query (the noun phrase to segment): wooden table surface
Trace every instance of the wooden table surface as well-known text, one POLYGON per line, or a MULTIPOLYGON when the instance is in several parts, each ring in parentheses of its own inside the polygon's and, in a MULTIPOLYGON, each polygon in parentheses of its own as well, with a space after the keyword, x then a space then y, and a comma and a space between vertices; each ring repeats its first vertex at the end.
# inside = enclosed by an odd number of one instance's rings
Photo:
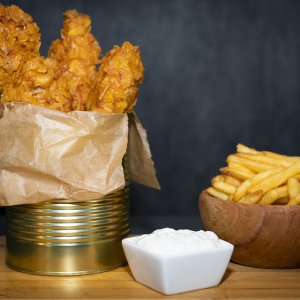
POLYGON ((231 263, 228 268, 220 285, 216 287, 170 296, 165 296, 136 282, 133 278, 128 266, 122 267, 108 272, 91 275, 62 277, 44 276, 33 275, 17 272, 9 269, 5 264, 5 242, 4 237, 0 237, 0 299, 100 299, 156 299, 161 298, 184 299, 247 298, 292 299, 300 299, 300 269, 282 270, 271 270, 252 268, 246 267, 231 263))

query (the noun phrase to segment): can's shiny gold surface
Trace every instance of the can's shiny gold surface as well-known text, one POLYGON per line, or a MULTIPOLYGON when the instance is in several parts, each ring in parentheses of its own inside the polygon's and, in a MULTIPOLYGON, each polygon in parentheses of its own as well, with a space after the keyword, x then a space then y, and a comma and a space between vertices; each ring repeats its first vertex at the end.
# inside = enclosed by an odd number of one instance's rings
POLYGON ((120 241, 129 234, 128 208, 129 186, 127 161, 123 160, 126 183, 124 189, 108 195, 98 200, 79 202, 73 202, 69 200, 60 200, 36 204, 12 206, 7 208, 7 253, 6 262, 8 266, 16 270, 29 273, 44 275, 80 275, 101 272, 123 265, 126 261, 120 241))

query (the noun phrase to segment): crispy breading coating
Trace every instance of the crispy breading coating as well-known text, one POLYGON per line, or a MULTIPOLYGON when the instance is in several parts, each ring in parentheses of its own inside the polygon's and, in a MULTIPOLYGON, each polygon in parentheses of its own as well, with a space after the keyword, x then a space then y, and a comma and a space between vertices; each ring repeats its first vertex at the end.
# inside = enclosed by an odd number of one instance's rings
POLYGON ((61 72, 59 68, 58 63, 54 60, 40 56, 39 52, 40 42, 40 32, 38 27, 33 21, 31 17, 16 6, 0 6, 0 40, 1 44, 0 51, 0 75, 1 101, 12 101, 29 103, 63 111, 71 111, 71 105, 70 100, 67 96, 65 84, 59 77, 61 72))
POLYGON ((30 103, 66 112, 74 110, 91 110, 106 113, 120 113, 132 111, 137 99, 138 88, 143 80, 143 68, 140 51, 138 47, 126 42, 120 47, 116 46, 110 51, 105 56, 101 61, 102 65, 97 73, 97 67, 101 53, 101 48, 91 32, 91 22, 89 17, 74 10, 66 11, 64 25, 61 34, 61 39, 54 41, 49 50, 49 58, 42 57, 39 53, 40 41, 40 34, 38 26, 33 22, 32 18, 15 5, 11 6, 0 6, 0 85, 1 101, 12 101, 30 103))
POLYGON ((89 95, 93 86, 96 75, 96 66, 99 62, 99 57, 101 54, 101 49, 97 41, 91 33, 91 21, 88 15, 80 14, 75 10, 69 10, 64 14, 65 18, 63 28, 61 32, 61 38, 53 42, 49 50, 49 57, 56 60, 59 64, 59 68, 62 72, 60 80, 65 82, 65 85, 72 103, 72 110, 86 110, 89 95))
POLYGON ((3 85, 8 84, 13 80, 13 76, 22 61, 23 54, 27 52, 39 53, 40 41, 40 31, 38 27, 34 22, 32 18, 18 7, 14 5, 6 6, 1 5, 0 8, 0 80, 0 92, 2 91, 3 85))
POLYGON ((20 52, 20 47, 27 51, 38 53, 40 46, 40 32, 39 28, 33 20, 31 16, 27 14, 22 10, 18 7, 14 5, 9 6, 5 6, 1 5, 0 8, 1 37, 6 37, 6 39, 1 42, 1 51, 9 52, 17 48, 20 52))
POLYGON ((5 102, 13 101, 17 102, 21 102, 44 106, 48 108, 55 109, 67 112, 71 110, 71 104, 68 98, 63 85, 57 77, 55 72, 57 68, 57 62, 51 59, 42 57, 38 54, 28 52, 23 54, 20 66, 16 71, 12 82, 4 86, 1 100, 5 102))
POLYGON ((99 77, 93 90, 91 95, 92 103, 90 110, 105 113, 120 113, 132 111, 137 100, 138 86, 142 83, 144 70, 141 58, 141 54, 138 46, 134 46, 128 42, 124 42, 122 47, 116 46, 104 56, 101 62, 101 66, 99 72, 99 77))

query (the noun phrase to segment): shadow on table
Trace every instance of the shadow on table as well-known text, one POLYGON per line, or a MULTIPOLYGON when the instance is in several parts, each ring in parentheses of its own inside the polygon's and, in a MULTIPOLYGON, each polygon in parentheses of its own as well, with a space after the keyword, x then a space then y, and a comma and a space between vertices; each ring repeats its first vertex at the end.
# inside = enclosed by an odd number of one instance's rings
POLYGON ((224 275, 220 284, 222 284, 224 282, 232 275, 233 271, 230 267, 228 267, 224 275))
POLYGON ((0 214, 0 236, 5 235, 6 229, 6 223, 5 216, 4 214, 0 214))
POLYGON ((130 269, 129 265, 128 264, 124 266, 124 267, 126 271, 127 274, 128 272, 128 275, 132 278, 130 279, 135 280, 130 269))

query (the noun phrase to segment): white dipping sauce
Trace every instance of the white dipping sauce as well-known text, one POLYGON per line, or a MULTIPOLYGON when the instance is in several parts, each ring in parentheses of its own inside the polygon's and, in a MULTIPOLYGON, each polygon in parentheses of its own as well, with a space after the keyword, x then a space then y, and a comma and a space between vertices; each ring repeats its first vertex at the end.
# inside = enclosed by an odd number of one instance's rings
POLYGON ((176 230, 169 228, 162 229, 156 230, 150 234, 146 234, 138 237, 130 238, 131 243, 139 247, 157 254, 161 255, 184 254, 184 253, 207 249, 213 249, 220 248, 224 246, 224 241, 218 238, 216 234, 210 231, 206 231, 200 230, 201 231, 183 230, 176 230))

